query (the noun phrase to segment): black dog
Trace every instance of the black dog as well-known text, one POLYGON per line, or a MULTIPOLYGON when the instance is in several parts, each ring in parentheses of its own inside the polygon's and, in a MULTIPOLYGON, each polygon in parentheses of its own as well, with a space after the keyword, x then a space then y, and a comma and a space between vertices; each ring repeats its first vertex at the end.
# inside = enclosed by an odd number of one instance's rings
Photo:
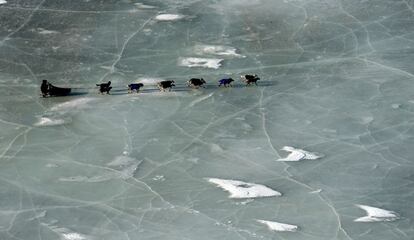
POLYGON ((206 83, 204 79, 203 78, 199 79, 200 78, 192 78, 187 82, 189 87, 191 86, 195 88, 203 87, 203 83, 204 84, 206 83))
POLYGON ((129 84, 128 87, 128 92, 131 93, 135 90, 137 94, 139 92, 140 88, 141 88, 145 85, 141 83, 131 83, 133 84, 129 84))
POLYGON ((223 79, 219 80, 219 85, 218 85, 219 87, 223 85, 225 86, 223 87, 232 86, 231 83, 231 82, 235 81, 231 78, 227 78, 229 79, 223 79))
POLYGON ((241 76, 242 80, 244 80, 245 83, 246 81, 246 85, 249 85, 253 83, 256 85, 257 85, 257 81, 261 79, 257 76, 259 75, 254 74, 256 75, 247 75, 241 76))
POLYGON ((109 92, 112 88, 111 86, 110 88, 111 82, 112 81, 108 81, 108 83, 104 83, 98 84, 95 85, 100 87, 100 89, 99 90, 102 95, 105 91, 108 95, 109 93, 109 92))
POLYGON ((170 92, 172 88, 172 87, 176 85, 173 83, 176 83, 172 80, 167 80, 165 81, 158 82, 158 84, 157 84, 160 90, 163 91, 168 88, 169 90, 170 92))

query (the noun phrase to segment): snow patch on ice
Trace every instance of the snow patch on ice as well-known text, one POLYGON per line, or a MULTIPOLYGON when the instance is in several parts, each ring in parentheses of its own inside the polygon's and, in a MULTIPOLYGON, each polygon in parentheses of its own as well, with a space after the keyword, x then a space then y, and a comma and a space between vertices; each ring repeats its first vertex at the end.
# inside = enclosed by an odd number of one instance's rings
POLYGON ((309 152, 304 150, 288 146, 284 146, 281 150, 288 152, 290 152, 290 153, 287 157, 276 160, 279 161, 291 161, 310 160, 315 160, 323 157, 323 155, 318 153, 313 152, 309 152))
POLYGON ((84 236, 78 233, 66 233, 62 234, 63 237, 68 240, 82 240, 87 239, 84 236))
POLYGON ((152 180, 157 181, 165 181, 165 177, 162 175, 156 175, 156 176, 152 178, 152 180))
POLYGON ((119 156, 114 159, 114 160, 107 164, 107 166, 108 166, 118 171, 119 171, 119 175, 116 177, 119 177, 123 179, 127 179, 133 177, 134 174, 138 168, 139 164, 143 161, 138 161, 137 159, 129 157, 130 156, 119 156))
POLYGON ((138 83, 143 83, 145 87, 145 85, 157 85, 157 83, 161 81, 165 81, 167 79, 157 78, 153 78, 149 77, 147 78, 139 78, 135 81, 138 83))
POLYGON ((160 14, 156 16, 155 19, 159 21, 175 21, 180 20, 184 18, 185 18, 185 16, 180 14, 160 14))
POLYGON ((401 107, 401 104, 393 104, 390 106, 394 109, 397 109, 401 107))
POLYGON ((266 186, 258 184, 245 182, 236 180, 230 180, 214 178, 209 178, 208 181, 215 184, 219 187, 225 190, 230 193, 229 198, 253 198, 264 197, 281 196, 282 194, 266 186))
POLYGON ((257 222, 267 225, 267 226, 270 230, 274 231, 287 232, 285 231, 291 232, 295 232, 298 230, 298 226, 294 225, 292 225, 284 223, 274 222, 275 221, 259 220, 258 218, 257 222))
POLYGON ((54 119, 46 117, 40 117, 39 121, 33 125, 36 126, 53 126, 62 125, 66 123, 65 120, 61 119, 54 119))
POLYGON ((202 58, 190 57, 188 58, 180 58, 178 63, 180 66, 191 67, 189 68, 196 67, 207 68, 218 69, 221 65, 221 61, 222 63, 223 59, 213 58, 202 58))
POLYGON ((60 32, 57 31, 44 29, 42 28, 37 28, 38 33, 43 35, 56 34, 60 32))
POLYGON ((78 110, 86 107, 88 103, 94 100, 94 98, 81 98, 77 99, 62 103, 56 105, 49 110, 53 111, 63 111, 78 110))
POLYGON ((0 5, 5 4, 8 2, 5 0, 0 0, 0 5))
POLYGON ((80 98, 77 99, 58 104, 52 107, 48 110, 41 116, 39 118, 38 122, 34 123, 34 126, 54 126, 66 124, 71 122, 72 117, 68 113, 71 111, 75 111, 83 109, 88 107, 88 103, 95 99, 93 98, 80 98))
POLYGON ((322 192, 322 189, 317 189, 317 190, 309 192, 311 194, 319 193, 322 192))
POLYGON ((134 176, 134 174, 138 168, 139 163, 134 163, 120 170, 120 175, 119 175, 123 180, 128 179, 134 176))
POLYGON ((254 201, 254 199, 247 199, 247 200, 235 203, 237 205, 246 205, 254 201))
POLYGON ((118 166, 116 167, 129 165, 133 162, 136 161, 135 159, 127 156, 117 156, 114 160, 106 164, 108 166, 118 166))
POLYGON ((148 5, 141 3, 134 3, 135 6, 140 9, 153 9, 157 7, 149 5, 148 5))
POLYGON ((358 207, 362 209, 366 212, 367 216, 361 217, 354 220, 356 222, 374 222, 393 221, 399 219, 399 216, 395 212, 387 210, 369 206, 365 205, 355 205, 358 207))
MULTIPOLYGON (((90 237, 76 232, 72 231, 67 228, 61 227, 55 226, 57 225, 51 225, 54 223, 40 223, 43 225, 47 226, 47 227, 58 235, 59 235, 61 240, 90 240, 94 239, 90 237)), ((57 221, 53 222, 56 223, 57 221)))
POLYGON ((369 124, 370 123, 375 119, 371 116, 365 116, 367 117, 362 117, 361 121, 363 125, 364 124, 369 124))
POLYGON ((221 56, 236 57, 246 57, 242 55, 237 53, 237 49, 233 47, 220 45, 196 45, 194 48, 195 53, 201 55, 208 54, 221 56))
POLYGON ((223 148, 219 145, 214 143, 211 143, 210 146, 211 152, 216 153, 223 152, 223 148))
POLYGON ((186 160, 192 163, 197 164, 199 160, 199 158, 193 157, 191 158, 189 158, 186 160))

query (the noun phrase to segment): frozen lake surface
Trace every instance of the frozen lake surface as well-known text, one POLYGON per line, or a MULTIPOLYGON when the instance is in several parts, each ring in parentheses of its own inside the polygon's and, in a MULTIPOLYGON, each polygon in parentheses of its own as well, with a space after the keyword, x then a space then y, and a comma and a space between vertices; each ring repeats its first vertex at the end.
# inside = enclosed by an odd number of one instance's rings
POLYGON ((25 0, 0 1, 0 240, 121 240, 170 239, 174 240, 241 239, 412 240, 414 235, 414 3, 410 0, 198 0, 154 0, 150 1, 118 0, 25 0), (74 95, 66 97, 40 98, 39 87, 43 78, 58 86, 74 86, 74 95), (159 92, 154 84, 163 79, 173 79, 177 86, 170 92, 159 92), (189 90, 185 82, 192 77, 205 78, 207 88, 189 90), (98 95, 95 83, 111 81, 114 88, 111 95, 98 95), (245 87, 239 77, 243 74, 259 74, 258 86, 245 87), (143 82, 145 86, 141 94, 127 94, 126 85, 132 82, 143 82), (230 77, 236 80, 233 88, 217 88, 217 80, 230 77))

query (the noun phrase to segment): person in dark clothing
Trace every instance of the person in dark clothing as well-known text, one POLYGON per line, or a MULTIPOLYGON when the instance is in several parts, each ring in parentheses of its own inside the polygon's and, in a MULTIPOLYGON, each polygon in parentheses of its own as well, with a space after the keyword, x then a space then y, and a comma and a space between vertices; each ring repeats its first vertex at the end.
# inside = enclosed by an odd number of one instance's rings
POLYGON ((111 85, 111 81, 108 81, 108 83, 104 83, 98 84, 95 85, 100 87, 100 89, 99 90, 102 95, 105 91, 107 94, 111 94, 108 92, 113 88, 109 85, 111 85))
POLYGON ((168 88, 169 90, 170 92, 172 88, 172 87, 176 85, 173 83, 176 83, 172 80, 167 80, 165 81, 158 82, 158 84, 157 84, 160 90, 163 91, 168 88))
POLYGON ((49 84, 47 80, 42 80, 41 90, 42 94, 43 97, 47 97, 49 94, 49 84))
POLYGON ((231 84, 234 80, 231 78, 227 78, 229 79, 223 79, 219 80, 219 85, 217 86, 222 87, 220 86, 224 85, 224 87, 231 86, 229 87, 233 86, 231 84))
POLYGON ((66 88, 56 87, 54 86, 46 80, 42 80, 41 90, 42 94, 43 97, 54 96, 66 96, 70 94, 71 92, 71 88, 66 88))
POLYGON ((204 79, 202 78, 198 79, 200 78, 192 78, 187 82, 189 87, 200 88, 198 87, 202 87, 204 86, 202 85, 206 83, 204 79))

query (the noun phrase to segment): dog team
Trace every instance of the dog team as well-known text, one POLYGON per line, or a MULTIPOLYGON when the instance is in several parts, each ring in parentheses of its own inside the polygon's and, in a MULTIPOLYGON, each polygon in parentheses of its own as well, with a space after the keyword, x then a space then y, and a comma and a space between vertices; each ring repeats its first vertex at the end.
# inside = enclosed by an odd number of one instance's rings
MULTIPOLYGON (((42 97, 53 96, 65 96, 70 94, 72 88, 62 88, 54 86, 46 80, 43 80, 41 87, 42 97)), ((203 87, 206 82, 203 78, 192 78, 187 81, 187 86, 198 89, 198 88, 203 87)), ((175 82, 172 80, 165 80, 157 83, 158 88, 162 91, 170 90, 175 86, 175 82)), ((253 84, 257 85, 257 81, 261 79, 256 75, 247 75, 249 74, 241 76, 242 81, 246 83, 246 86, 253 84)), ((99 92, 102 94, 106 93, 110 95, 111 85, 111 80, 106 83, 95 84, 99 87, 99 92)), ((137 93, 144 87, 144 83, 132 83, 128 85, 128 93, 136 92, 137 93)), ((218 81, 219 85, 217 86, 232 87, 231 83, 235 81, 231 78, 225 78, 218 81)))

